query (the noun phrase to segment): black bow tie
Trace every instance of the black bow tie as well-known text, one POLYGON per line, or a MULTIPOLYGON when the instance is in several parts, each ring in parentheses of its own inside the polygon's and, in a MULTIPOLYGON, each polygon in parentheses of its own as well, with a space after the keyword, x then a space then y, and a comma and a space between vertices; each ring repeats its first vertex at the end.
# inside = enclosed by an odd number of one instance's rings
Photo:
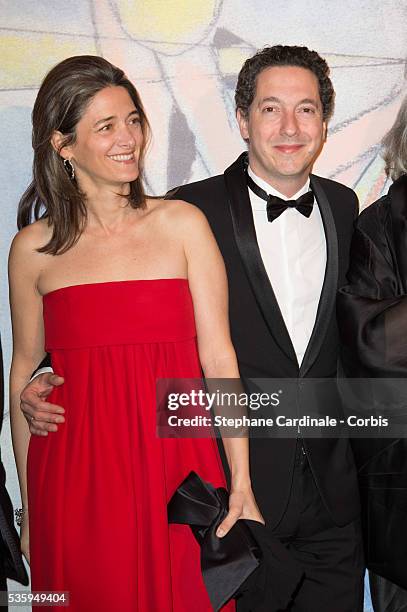
POLYGON ((267 202, 267 216, 269 223, 274 220, 289 208, 295 208, 302 214, 307 217, 310 217, 313 207, 314 199, 314 195, 312 191, 309 191, 295 200, 284 200, 278 196, 270 195, 255 183, 246 171, 246 176, 248 187, 259 197, 267 202))

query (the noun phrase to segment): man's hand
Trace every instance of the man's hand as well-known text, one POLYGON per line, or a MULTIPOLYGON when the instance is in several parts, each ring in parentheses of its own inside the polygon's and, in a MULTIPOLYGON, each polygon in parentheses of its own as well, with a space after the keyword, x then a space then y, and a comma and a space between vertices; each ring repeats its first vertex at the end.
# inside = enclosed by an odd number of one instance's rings
POLYGON ((47 402, 46 399, 52 391, 54 387, 64 384, 64 378, 52 373, 48 372, 39 375, 30 382, 24 389, 21 394, 21 409, 25 416, 28 422, 30 431, 33 435, 47 436, 49 432, 54 432, 58 430, 58 424, 63 423, 65 420, 63 415, 65 411, 61 406, 55 405, 47 402))

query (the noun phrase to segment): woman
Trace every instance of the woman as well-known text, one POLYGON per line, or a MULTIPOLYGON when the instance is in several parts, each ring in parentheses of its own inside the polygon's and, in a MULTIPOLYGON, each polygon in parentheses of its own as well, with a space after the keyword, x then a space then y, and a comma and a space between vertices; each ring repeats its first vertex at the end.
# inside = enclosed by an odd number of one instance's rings
MULTIPOLYGON (((407 377, 407 118, 407 97, 402 104, 395 122, 383 141, 387 175, 394 181, 386 195, 367 208, 359 217, 352 244, 351 265, 348 275, 349 284, 341 290, 338 305, 339 320, 343 345, 343 359, 346 372, 350 377, 399 379, 407 377)), ((355 457, 360 467, 360 478, 365 517, 366 554, 368 567, 374 572, 370 574, 372 600, 376 612, 400 612, 407 608, 407 555, 407 441, 403 438, 396 440, 386 439, 354 440, 355 457)), ((374 397, 383 407, 383 417, 386 410, 405 404, 405 381, 381 381, 373 387, 368 383, 359 389, 375 389, 374 397)))
MULTIPOLYGON (((204 216, 191 204, 145 197, 142 185, 143 161, 149 127, 138 93, 122 71, 100 57, 80 56, 66 59, 51 70, 40 87, 33 112, 34 179, 19 204, 19 226, 23 228, 13 241, 10 256, 10 291, 14 345, 11 378, 12 431, 23 505, 22 547, 31 564, 33 590, 69 590, 71 610, 174 611, 211 609, 200 573, 199 548, 187 526, 168 526, 166 505, 173 492, 192 469, 216 487, 225 483, 214 439, 157 439, 155 432, 155 383, 157 378, 200 378, 200 363, 206 377, 238 377, 237 363, 229 335, 227 315, 227 284, 222 259, 204 216), (19 409, 19 394, 46 350, 51 353, 54 369, 63 375, 66 383, 55 391, 54 400, 66 408, 65 423, 54 437, 30 437, 25 420, 19 409)), ((249 482, 247 439, 227 439, 224 444, 231 471, 231 492, 229 513, 217 534, 225 533, 238 517, 262 521, 249 482)))

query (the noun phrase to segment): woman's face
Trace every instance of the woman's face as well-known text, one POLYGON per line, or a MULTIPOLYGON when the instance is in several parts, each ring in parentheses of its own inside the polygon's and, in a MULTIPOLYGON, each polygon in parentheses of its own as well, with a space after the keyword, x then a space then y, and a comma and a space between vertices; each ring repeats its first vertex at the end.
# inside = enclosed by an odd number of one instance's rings
POLYGON ((86 192, 88 188, 107 186, 113 186, 117 189, 118 185, 126 184, 137 179, 139 172, 138 162, 143 140, 140 117, 133 101, 125 88, 119 86, 107 87, 96 94, 89 104, 76 127, 76 140, 74 144, 62 149, 60 154, 65 158, 70 159, 75 169, 75 176, 81 189, 86 192))

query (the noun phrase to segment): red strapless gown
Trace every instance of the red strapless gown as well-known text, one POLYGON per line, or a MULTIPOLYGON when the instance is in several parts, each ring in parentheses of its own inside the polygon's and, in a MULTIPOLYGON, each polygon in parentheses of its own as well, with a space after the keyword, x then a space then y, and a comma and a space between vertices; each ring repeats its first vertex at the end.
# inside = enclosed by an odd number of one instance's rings
MULTIPOLYGON (((65 384, 54 391, 50 400, 66 407, 65 423, 47 437, 31 436, 28 458, 28 481, 32 590, 70 591, 70 610, 77 612, 208 612, 211 608, 200 572, 200 550, 188 526, 167 525, 167 502, 177 487, 192 469, 216 487, 226 485, 215 439, 160 439, 156 437, 155 381, 159 377, 201 377, 192 301, 186 279, 161 279, 88 284, 61 288, 44 296, 46 350, 51 353, 54 370, 65 378, 65 384)), ((232 601, 224 610, 235 610, 232 601)))

